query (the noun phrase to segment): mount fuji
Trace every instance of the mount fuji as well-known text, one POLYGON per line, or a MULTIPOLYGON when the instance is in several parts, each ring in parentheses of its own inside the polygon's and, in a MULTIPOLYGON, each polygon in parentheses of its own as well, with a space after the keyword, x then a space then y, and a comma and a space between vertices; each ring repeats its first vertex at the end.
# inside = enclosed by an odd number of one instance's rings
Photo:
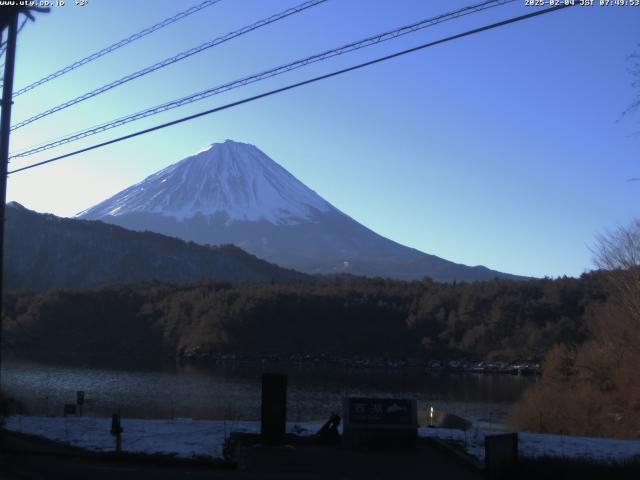
POLYGON ((347 273, 359 275, 409 279, 428 277, 441 281, 470 281, 496 278, 519 278, 480 266, 472 267, 451 262, 402 245, 379 235, 359 223, 330 204, 253 145, 228 140, 223 143, 216 143, 152 175, 106 200, 78 214, 78 219, 99 220, 133 230, 155 232, 202 244, 233 244, 267 261, 308 273, 329 274, 347 273))

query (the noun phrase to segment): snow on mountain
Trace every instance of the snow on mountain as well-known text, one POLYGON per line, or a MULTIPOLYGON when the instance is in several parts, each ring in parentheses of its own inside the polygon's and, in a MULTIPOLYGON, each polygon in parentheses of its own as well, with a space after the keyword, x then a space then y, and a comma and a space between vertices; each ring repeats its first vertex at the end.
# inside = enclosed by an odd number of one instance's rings
POLYGON ((155 232, 202 244, 233 244, 254 255, 273 263, 307 273, 333 274, 340 273, 408 279, 420 279, 426 276, 443 281, 461 280, 469 281, 511 276, 480 266, 471 267, 459 264, 404 246, 377 234, 334 207, 254 146, 229 140, 213 145, 152 175, 95 206, 77 214, 82 219, 97 220, 118 225, 131 230, 155 232))
POLYGON ((199 214, 206 216, 221 214, 228 216, 227 223, 235 220, 246 221, 266 220, 274 224, 293 224, 310 219, 314 211, 327 212, 333 207, 256 147, 252 145, 227 140, 223 143, 215 143, 195 154, 152 175, 103 202, 78 214, 77 217, 89 217, 118 216, 133 213, 156 213, 181 220, 191 218, 199 214))

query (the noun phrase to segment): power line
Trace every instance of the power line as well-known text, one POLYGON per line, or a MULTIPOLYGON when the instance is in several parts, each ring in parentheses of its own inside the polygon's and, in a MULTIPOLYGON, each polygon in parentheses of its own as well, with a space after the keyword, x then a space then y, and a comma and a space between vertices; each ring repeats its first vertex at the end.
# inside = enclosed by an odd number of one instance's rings
POLYGON ((100 87, 35 115, 16 124, 12 127, 12 131, 34 122, 42 118, 113 89, 128 82, 185 59, 203 51, 260 28, 325 2, 326 0, 310 0, 301 4, 283 11, 237 30, 185 51, 179 53, 173 56, 100 87))
POLYGON ((49 159, 12 170, 8 174, 17 173, 106 146, 201 117, 248 103, 296 88, 340 75, 431 47, 485 31, 494 29, 572 6, 571 4, 563 4, 548 8, 480 27, 401 51, 346 68, 289 85, 208 110, 129 134, 49 159))
POLYGON ((120 48, 126 45, 142 38, 163 28, 187 17, 221 1, 222 0, 207 0, 186 10, 178 13, 147 28, 83 58, 55 72, 48 75, 37 81, 18 90, 13 94, 14 98, 38 87, 52 80, 72 71, 120 48))
POLYGON ((262 72, 207 89, 203 91, 156 106, 86 129, 82 131, 12 155, 11 158, 18 158, 28 156, 90 136, 163 112, 179 107, 256 82, 280 75, 301 67, 386 41, 447 21, 494 7, 514 2, 516 0, 489 0, 430 18, 426 19, 354 42, 262 72))

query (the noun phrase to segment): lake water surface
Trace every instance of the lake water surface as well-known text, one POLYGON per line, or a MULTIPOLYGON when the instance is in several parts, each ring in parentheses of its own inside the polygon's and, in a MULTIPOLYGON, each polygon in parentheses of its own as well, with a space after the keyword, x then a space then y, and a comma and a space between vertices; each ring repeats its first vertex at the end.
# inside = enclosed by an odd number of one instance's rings
POLYGON ((261 375, 263 371, 288 373, 288 418, 292 421, 326 420, 332 413, 341 411, 341 399, 346 396, 360 396, 414 398, 418 400, 418 408, 425 410, 431 406, 476 421, 503 422, 514 402, 519 400, 525 390, 535 384, 535 378, 500 374, 437 373, 416 369, 370 369, 273 367, 264 369, 260 367, 204 366, 189 364, 174 364, 161 367, 128 369, 111 366, 102 367, 7 360, 2 365, 2 385, 5 392, 19 401, 26 413, 45 415, 62 415, 64 403, 75 403, 77 390, 85 391, 87 401, 83 415, 107 416, 116 411, 127 417, 148 418, 168 418, 185 417, 199 419, 257 420, 260 416, 261 375))

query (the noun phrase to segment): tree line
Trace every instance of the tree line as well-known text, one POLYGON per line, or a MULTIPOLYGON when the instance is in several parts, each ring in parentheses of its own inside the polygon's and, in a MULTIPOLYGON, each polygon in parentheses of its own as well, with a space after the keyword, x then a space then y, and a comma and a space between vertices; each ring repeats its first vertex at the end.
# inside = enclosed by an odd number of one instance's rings
POLYGON ((524 281, 501 280, 467 283, 438 283, 428 279, 410 282, 375 278, 340 277, 309 282, 246 284, 212 281, 183 285, 163 283, 151 283, 135 286, 108 286, 91 289, 55 289, 40 293, 7 292, 3 323, 5 352, 26 356, 34 354, 118 357, 178 356, 197 349, 213 352, 320 353, 377 357, 519 361, 524 360, 539 361, 557 343, 581 345, 588 334, 587 319, 591 312, 607 302, 610 292, 601 272, 593 272, 577 278, 535 279, 524 281))

